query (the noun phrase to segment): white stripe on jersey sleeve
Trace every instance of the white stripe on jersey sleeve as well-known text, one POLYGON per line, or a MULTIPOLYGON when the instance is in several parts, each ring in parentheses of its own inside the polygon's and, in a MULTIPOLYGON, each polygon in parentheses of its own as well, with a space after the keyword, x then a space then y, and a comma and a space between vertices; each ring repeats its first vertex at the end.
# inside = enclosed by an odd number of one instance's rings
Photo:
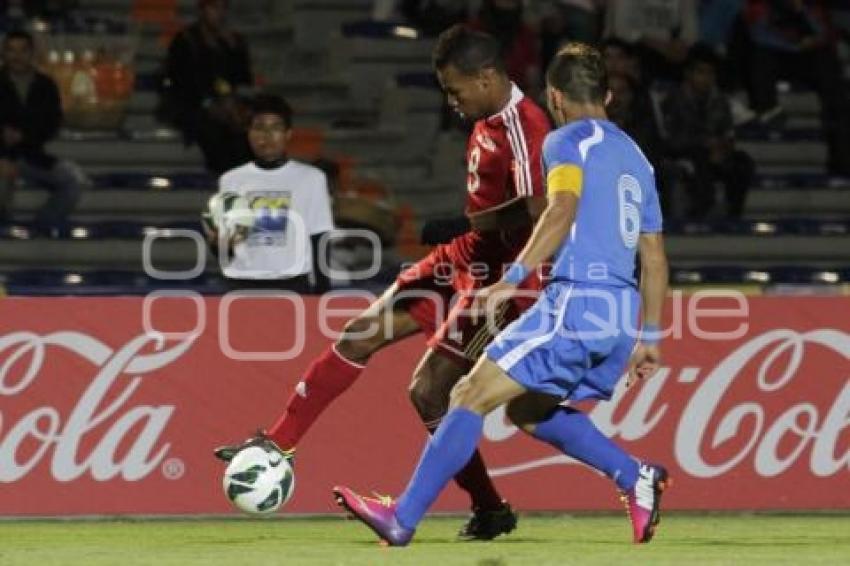
POLYGON ((515 124, 518 135, 523 156, 523 171, 526 181, 526 196, 533 196, 533 179, 530 168, 530 161, 527 141, 522 127, 522 123, 516 105, 511 110, 515 116, 515 124))
MULTIPOLYGON (((519 142, 515 135, 514 129, 512 126, 512 122, 509 111, 503 112, 502 116, 506 127, 506 132, 514 159, 514 163, 518 165, 520 153, 519 142)), ((525 181, 520 167, 515 167, 513 172, 515 185, 518 197, 526 194, 525 181)))

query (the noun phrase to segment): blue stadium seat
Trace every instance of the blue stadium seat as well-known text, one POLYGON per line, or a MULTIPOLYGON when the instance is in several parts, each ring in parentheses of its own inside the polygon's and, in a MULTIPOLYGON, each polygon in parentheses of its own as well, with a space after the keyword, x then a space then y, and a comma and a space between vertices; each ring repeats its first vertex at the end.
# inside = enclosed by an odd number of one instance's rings
MULTIPOLYGON (((215 295, 227 292, 228 286, 218 273, 204 273, 194 279, 186 281, 165 281, 151 278, 141 272, 114 270, 85 271, 33 269, 9 272, 0 277, 7 293, 11 295, 141 295, 157 290, 190 290, 204 294, 215 295)), ((850 282, 850 267, 820 269, 791 266, 782 266, 754 269, 736 265, 689 268, 671 267, 671 284, 676 285, 720 284, 733 285, 757 284, 762 285, 832 285, 850 282)), ((364 281, 359 287, 367 286, 378 291, 387 281, 364 281)))
POLYGON ((164 230, 175 229, 201 231, 200 223, 195 221, 164 223, 155 226, 149 223, 116 221, 106 221, 102 222, 84 222, 74 223, 66 227, 47 233, 36 230, 30 223, 19 223, 0 226, 0 239, 7 240, 31 239, 39 237, 48 237, 54 239, 89 240, 110 239, 142 239, 151 229, 164 230))
POLYGON ((204 294, 222 294, 228 289, 220 275, 205 273, 194 279, 186 281, 164 281, 151 278, 141 272, 111 270, 91 271, 38 270, 21 270, 7 273, 1 278, 6 292, 12 295, 140 295, 161 289, 194 291, 204 294))
POLYGON ((746 141, 824 141, 824 136, 822 130, 806 128, 778 130, 752 125, 746 125, 736 128, 736 136, 739 140, 746 141))
POLYGON ((850 267, 837 267, 833 269, 812 268, 793 266, 777 266, 766 268, 753 269, 743 266, 732 265, 690 268, 678 268, 672 266, 670 272, 670 282, 675 285, 712 283, 710 284, 804 284, 808 285, 817 284, 834 284, 850 282, 850 267))
POLYGON ((157 91, 161 85, 162 79, 161 75, 157 73, 139 73, 135 76, 134 89, 137 91, 157 91))
POLYGON ((714 236, 720 234, 764 236, 785 235, 829 236, 850 234, 850 219, 836 220, 823 220, 788 218, 790 219, 749 220, 721 220, 694 222, 690 221, 671 221, 665 223, 665 233, 675 235, 698 236, 714 236))
MULTIPOLYGON (((671 221, 665 224, 665 234, 679 236, 750 235, 754 237, 784 235, 817 236, 844 236, 850 234, 850 219, 831 220, 789 219, 752 220, 721 220, 694 222, 688 221, 671 221)), ((53 238, 70 239, 141 238, 151 229, 184 229, 197 230, 201 227, 194 219, 181 222, 171 222, 154 224, 142 222, 122 221, 82 222, 72 224, 51 235, 53 238)), ((0 226, 0 239, 28 239, 36 235, 29 223, 18 223, 11 225, 0 226)))
POLYGON ((400 87, 410 87, 429 88, 440 89, 439 84, 433 72, 412 72, 408 73, 400 73, 395 76, 396 84, 400 87))
POLYGON ((344 37, 363 37, 377 39, 416 39, 418 37, 411 37, 397 33, 400 27, 408 30, 412 30, 418 34, 416 30, 406 23, 365 20, 363 21, 352 22, 342 25, 342 33, 344 37))
POLYGON ((762 175, 758 175, 754 184, 755 188, 769 188, 773 189, 784 188, 794 189, 805 188, 815 189, 820 188, 824 188, 828 186, 829 179, 826 174, 818 173, 785 173, 787 174, 762 175))
POLYGON ((94 187, 101 189, 116 189, 155 190, 208 189, 213 190, 218 186, 215 177, 203 172, 193 173, 168 173, 154 174, 142 172, 117 172, 94 175, 93 179, 94 187))

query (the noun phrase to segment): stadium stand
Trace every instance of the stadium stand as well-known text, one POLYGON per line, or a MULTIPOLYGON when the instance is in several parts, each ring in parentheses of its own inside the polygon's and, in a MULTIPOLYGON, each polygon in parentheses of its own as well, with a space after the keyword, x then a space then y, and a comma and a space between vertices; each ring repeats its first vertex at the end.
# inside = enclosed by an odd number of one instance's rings
MULTIPOLYGON (((294 151, 304 158, 329 162, 337 175, 337 216, 343 225, 369 225, 370 214, 387 247, 386 276, 400 261, 423 251, 416 240, 419 225, 425 220, 456 215, 462 205, 463 135, 441 130, 442 97, 430 73, 430 42, 414 29, 398 23, 369 22, 372 0, 278 2, 267 0, 242 0, 233 25, 250 41, 256 72, 264 88, 284 94, 294 107, 298 131, 294 151)), ((0 265, 8 293, 144 292, 159 285, 142 271, 142 240, 155 229, 162 235, 196 227, 198 215, 216 183, 204 170, 198 148, 184 146, 178 134, 156 122, 158 74, 170 33, 193 16, 194 0, 94 0, 85 3, 86 17, 106 22, 136 39, 133 71, 136 79, 119 128, 67 128, 49 150, 80 163, 96 184, 82 199, 69 229, 50 238, 32 237, 27 222, 47 193, 39 190, 18 191, 14 205, 21 217, 1 231, 0 265)), ((817 98, 787 87, 779 96, 789 118, 780 132, 742 128, 739 143, 757 162, 758 177, 741 222, 670 223, 667 239, 675 284, 835 284, 850 281, 850 187, 824 174, 826 149, 819 128, 817 98)), ((158 269, 191 269, 196 259, 195 243, 185 238, 156 242, 152 254, 158 269)), ((209 292, 220 289, 214 264, 191 283, 209 292)))

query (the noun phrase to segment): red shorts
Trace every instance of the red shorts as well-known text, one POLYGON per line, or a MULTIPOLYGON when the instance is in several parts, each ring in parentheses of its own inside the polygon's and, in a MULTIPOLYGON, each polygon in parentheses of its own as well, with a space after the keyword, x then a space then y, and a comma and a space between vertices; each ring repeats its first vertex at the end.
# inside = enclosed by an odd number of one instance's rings
MULTIPOLYGON (((505 264, 510 263, 519 251, 518 246, 498 253, 492 247, 484 259, 477 261, 470 261, 465 250, 454 243, 438 246, 424 258, 400 274, 397 279, 397 304, 406 309, 425 333, 429 335, 428 346, 446 355, 468 369, 475 362, 485 347, 499 331, 533 303, 535 298, 526 296, 517 297, 506 303, 504 310, 473 322, 468 313, 474 291, 496 282, 501 278, 505 264)), ((541 287, 538 277, 531 277, 521 286, 525 290, 537 291, 541 287)))

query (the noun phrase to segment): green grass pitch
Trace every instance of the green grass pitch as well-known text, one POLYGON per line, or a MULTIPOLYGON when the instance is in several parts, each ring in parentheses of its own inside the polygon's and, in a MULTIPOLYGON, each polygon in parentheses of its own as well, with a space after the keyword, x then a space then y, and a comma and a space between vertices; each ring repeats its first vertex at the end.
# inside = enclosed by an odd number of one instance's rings
POLYGON ((633 546, 629 541, 629 528, 625 516, 522 516, 517 532, 492 542, 457 542, 454 536, 462 518, 430 518, 423 523, 412 545, 406 548, 380 548, 371 532, 357 522, 334 518, 269 520, 12 521, 0 522, 0 565, 62 566, 197 565, 229 564, 250 565, 461 565, 490 566, 588 564, 776 564, 850 564, 850 515, 694 515, 668 514, 661 523, 656 540, 645 546, 633 546))

